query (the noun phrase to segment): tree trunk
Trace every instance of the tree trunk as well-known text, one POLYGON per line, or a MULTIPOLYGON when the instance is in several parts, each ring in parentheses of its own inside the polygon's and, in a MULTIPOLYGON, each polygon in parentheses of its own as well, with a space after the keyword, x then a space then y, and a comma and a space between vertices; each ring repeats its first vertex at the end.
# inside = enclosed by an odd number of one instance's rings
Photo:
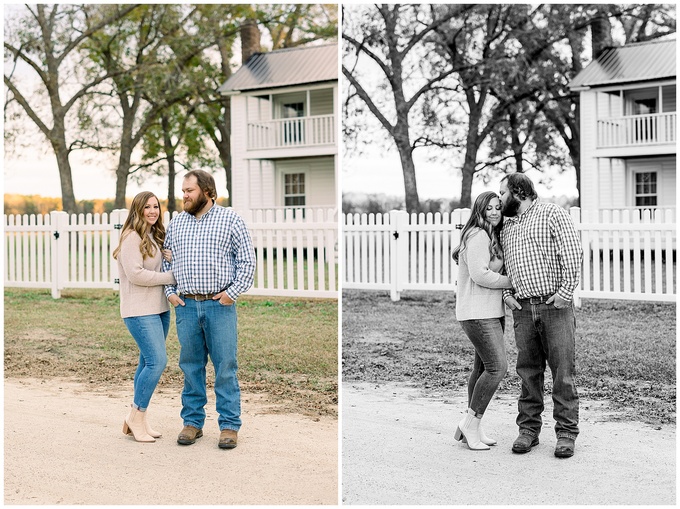
POLYGON ((118 166, 116 172, 116 192, 114 206, 117 209, 122 209, 126 208, 126 191, 128 179, 130 172, 130 165, 132 153, 132 144, 129 139, 124 138, 121 143, 121 147, 118 166))
POLYGON ((65 131, 63 117, 55 115, 54 127, 47 136, 53 148, 57 161, 60 178, 62 201, 62 209, 70 214, 78 212, 73 188, 72 171, 69 159, 70 152, 68 149, 65 137, 65 131))
POLYGON ((405 204, 408 213, 418 213, 420 210, 420 203, 417 189, 417 185, 415 171, 415 166, 413 160, 413 150, 410 144, 408 125, 398 122, 393 132, 393 137, 399 153, 404 181, 405 197, 405 204))
POLYGON ((225 172, 226 182, 226 187, 228 198, 228 206, 231 206, 233 202, 232 187, 232 173, 231 150, 230 140, 231 136, 231 97, 221 97, 219 101, 222 105, 223 112, 220 119, 215 126, 220 133, 220 138, 212 136, 225 172))
POLYGON ((73 189, 72 172, 69 159, 69 152, 66 148, 65 143, 59 142, 52 140, 52 145, 56 156, 60 178, 62 201, 62 209, 69 214, 77 213, 78 212, 73 189))
POLYGON ((471 208, 472 201, 471 200, 471 190, 476 164, 476 159, 477 149, 473 146, 467 145, 464 163, 462 170, 461 198, 460 203, 461 208, 471 208))
POLYGON ((168 168, 168 184, 167 207, 171 217, 176 210, 175 199, 175 178, 176 174, 175 163, 175 148, 172 143, 168 116, 164 113, 161 117, 161 123, 163 134, 164 151, 165 151, 168 168))
POLYGON ((515 161, 516 171, 520 173, 524 173, 523 162, 523 147, 519 137, 519 124, 516 111, 512 108, 509 114, 509 122, 511 133, 511 144, 513 155, 515 161))

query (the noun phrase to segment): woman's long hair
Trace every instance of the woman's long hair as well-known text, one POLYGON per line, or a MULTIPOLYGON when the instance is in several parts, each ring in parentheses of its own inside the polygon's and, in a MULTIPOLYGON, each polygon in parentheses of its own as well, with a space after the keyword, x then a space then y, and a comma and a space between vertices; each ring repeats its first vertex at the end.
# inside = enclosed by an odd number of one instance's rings
POLYGON ((458 264, 460 252, 464 249, 470 233, 472 229, 477 228, 485 230, 489 236, 491 240, 489 247, 490 258, 499 257, 503 254, 499 240, 499 235, 503 222, 503 217, 496 227, 492 226, 486 219, 485 214, 487 207, 492 199, 500 197, 495 192, 488 191, 480 194, 475 201, 469 218, 462 231, 460 244, 453 250, 452 257, 458 264))
POLYGON ((165 228, 162 219, 162 211, 160 202, 154 193, 146 191, 138 194, 134 197, 131 205, 129 214, 123 226, 118 247, 114 250, 113 255, 114 259, 117 259, 123 239, 132 231, 135 231, 141 238, 140 250, 144 259, 155 255, 157 246, 162 246, 165 238, 165 228), (144 216, 144 210, 147 203, 150 198, 155 198, 159 205, 159 217, 155 224, 151 226, 150 232, 156 244, 155 246, 147 234, 147 222, 144 216))

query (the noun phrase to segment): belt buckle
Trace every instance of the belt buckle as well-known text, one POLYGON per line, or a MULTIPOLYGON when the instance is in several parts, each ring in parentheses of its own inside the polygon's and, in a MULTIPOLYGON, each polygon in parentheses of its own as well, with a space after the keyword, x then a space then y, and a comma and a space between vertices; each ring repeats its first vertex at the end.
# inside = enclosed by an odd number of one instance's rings
POLYGON ((204 295, 200 295, 198 294, 196 295, 195 296, 195 300, 198 302, 200 302, 208 300, 208 296, 204 295))
POLYGON ((530 297, 529 300, 531 305, 536 305, 544 303, 546 299, 543 297, 530 297))

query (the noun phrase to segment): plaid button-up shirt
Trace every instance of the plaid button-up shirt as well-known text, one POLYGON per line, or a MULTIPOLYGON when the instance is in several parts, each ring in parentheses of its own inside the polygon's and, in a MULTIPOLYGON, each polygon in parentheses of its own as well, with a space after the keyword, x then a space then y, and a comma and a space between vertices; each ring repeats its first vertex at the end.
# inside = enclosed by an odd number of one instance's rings
POLYGON ((256 259, 250 234, 241 216, 231 209, 214 204, 212 208, 199 219, 186 212, 182 212, 172 219, 167 228, 164 248, 172 250, 172 262, 163 261, 163 271, 171 270, 177 282, 175 286, 165 286, 165 293, 168 298, 172 293, 185 294, 214 294, 226 289, 227 295, 233 300, 252 286, 254 278, 256 259))
MULTIPOLYGON (((520 298, 536 297, 557 294, 567 301, 572 301, 574 291, 579 281, 583 255, 581 244, 572 220, 566 211, 555 204, 536 201, 523 213, 515 217, 505 217, 500 237, 504 253, 505 269, 514 287, 514 292, 520 298)), ((504 298, 513 294, 512 290, 505 290, 503 294, 504 298)))

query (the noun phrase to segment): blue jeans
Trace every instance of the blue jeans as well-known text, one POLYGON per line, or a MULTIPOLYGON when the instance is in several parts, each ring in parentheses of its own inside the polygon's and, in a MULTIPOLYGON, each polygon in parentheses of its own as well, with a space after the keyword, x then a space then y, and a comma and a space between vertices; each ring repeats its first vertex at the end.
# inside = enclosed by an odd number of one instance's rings
POLYGON ((575 315, 572 305, 562 309, 555 308, 553 304, 531 304, 526 300, 521 300, 522 309, 513 311, 516 344, 518 349, 516 370, 522 381, 521 393, 518 402, 518 416, 516 420, 520 433, 525 433, 535 437, 539 435, 542 424, 541 415, 544 409, 544 374, 547 364, 550 368, 553 379, 552 399, 554 404, 553 417, 556 422, 555 429, 557 437, 569 437, 575 439, 579 432, 579 400, 575 384, 575 315))
POLYGON ((133 401, 136 407, 143 411, 147 408, 160 378, 167 364, 166 341, 170 324, 170 310, 159 314, 124 318, 124 323, 135 340, 140 350, 140 354, 138 366, 134 376, 133 384, 134 396, 133 401))
POLYGON ((204 407, 207 403, 206 382, 206 367, 209 354, 215 370, 215 380, 214 384, 219 430, 228 429, 239 431, 241 424, 240 389, 236 374, 237 370, 237 321, 235 305, 225 306, 214 300, 198 301, 188 298, 184 298, 185 306, 175 307, 177 330, 180 346, 179 365, 184 374, 184 383, 181 415, 184 425, 190 425, 202 430, 206 415, 204 407))
POLYGON ((500 383, 507 371, 508 366, 503 335, 504 329, 505 317, 497 318, 468 320, 460 321, 461 326, 475 348, 475 357, 473 367, 468 383, 468 405, 479 417, 483 415, 500 383))

